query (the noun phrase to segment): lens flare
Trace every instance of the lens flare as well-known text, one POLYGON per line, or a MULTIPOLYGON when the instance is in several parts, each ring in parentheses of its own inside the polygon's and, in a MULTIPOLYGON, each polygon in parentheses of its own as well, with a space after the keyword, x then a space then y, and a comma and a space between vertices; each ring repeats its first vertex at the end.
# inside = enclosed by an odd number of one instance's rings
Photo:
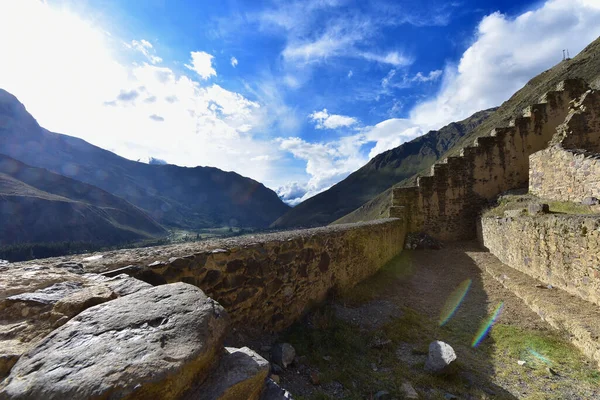
POLYGON ((548 365, 551 365, 552 363, 553 362, 546 357, 542 355, 538 352, 530 348, 529 347, 528 352, 537 359, 548 365))
POLYGON ((472 342, 472 347, 477 347, 485 337, 497 320, 500 315, 502 311, 504 306, 503 302, 500 302, 497 306, 492 314, 481 326, 472 342))
POLYGON ((442 326, 448 322, 455 313, 465 297, 470 288, 472 281, 471 279, 467 279, 459 284, 458 286, 450 295, 441 311, 439 319, 439 325, 442 326))

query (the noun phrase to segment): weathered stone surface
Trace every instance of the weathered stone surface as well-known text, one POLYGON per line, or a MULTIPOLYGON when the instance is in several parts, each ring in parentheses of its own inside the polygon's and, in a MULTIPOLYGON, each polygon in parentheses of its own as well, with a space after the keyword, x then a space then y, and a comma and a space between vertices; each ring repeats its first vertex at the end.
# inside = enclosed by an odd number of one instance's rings
POLYGON ((185 400, 236 400, 241 399, 254 400, 258 400, 265 385, 265 380, 269 372, 269 362, 250 349, 246 347, 240 349, 227 347, 222 357, 219 364, 218 368, 211 372, 210 376, 202 386, 185 396, 185 400))
POLYGON ((401 387, 401 391, 405 399, 418 399, 419 397, 418 393, 416 391, 412 385, 408 382, 404 382, 401 387))
POLYGON ((425 366, 425 370, 432 373, 441 373, 457 358, 453 348, 448 344, 444 342, 440 341, 435 341, 430 343, 428 357, 425 366))
POLYGON ((550 212, 549 206, 548 204, 538 203, 532 203, 528 204, 528 214, 533 216, 542 214, 546 214, 550 212))
MULTIPOLYGON (((154 285, 177 282, 186 282, 199 287, 226 308, 235 326, 254 331, 279 331, 289 326, 305 313, 309 308, 323 300, 332 289, 348 290, 361 281, 375 273, 385 264, 402 251, 407 223, 398 219, 384 219, 368 222, 273 233, 149 248, 121 250, 103 253, 101 258, 85 255, 57 259, 37 260, 41 268, 61 262, 82 263, 85 272, 100 272, 108 276, 126 273, 154 285)), ((32 262, 13 264, 10 268, 29 268, 32 262)), ((72 279, 57 279, 54 283, 72 279)), ((31 290, 19 290, 18 293, 31 290)))
POLYGON ((261 395, 260 400, 294 400, 291 394, 276 383, 272 379, 268 378, 265 383, 265 387, 261 395))
POLYGON ((284 368, 285 368, 293 362, 296 355, 295 349, 291 344, 287 343, 283 343, 274 345, 271 351, 271 361, 284 368))
POLYGON ((105 398, 175 399, 189 388, 192 382, 204 379, 221 347, 228 321, 228 317, 222 307, 195 287, 184 283, 178 283, 151 288, 87 309, 46 337, 18 361, 11 372, 0 392, 0 398, 29 399, 105 398))
POLYGON ((39 288, 33 291, 14 294, 5 298, 0 297, 0 379, 5 377, 21 355, 30 349, 47 334, 65 323, 75 315, 87 308, 153 286, 125 275, 108 278, 94 274, 76 274, 68 271, 71 267, 63 266, 48 268, 13 268, 0 275, 0 287, 9 285, 12 281, 16 283, 16 288, 22 290, 39 288), (23 277, 17 284, 16 279, 21 272, 23 277), (54 283, 58 278, 66 281, 54 283))
POLYGON ((600 305, 600 225, 600 217, 595 215, 579 216, 573 215, 550 214, 533 217, 527 216, 512 220, 489 217, 481 218, 481 243, 502 262, 534 278, 586 300, 600 305))
POLYGON ((594 197, 585 197, 582 202, 582 205, 591 206, 599 205, 600 204, 600 200, 598 198, 594 197))
POLYGON ((524 214, 522 209, 516 209, 514 210, 508 210, 504 211, 504 216, 507 218, 517 218, 524 214))

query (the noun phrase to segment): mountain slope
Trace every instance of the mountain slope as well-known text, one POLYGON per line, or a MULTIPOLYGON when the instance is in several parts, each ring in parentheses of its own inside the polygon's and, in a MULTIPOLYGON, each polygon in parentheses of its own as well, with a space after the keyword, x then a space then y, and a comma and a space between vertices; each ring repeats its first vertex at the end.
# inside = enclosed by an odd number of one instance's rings
MULTIPOLYGON (((587 81, 592 88, 600 89, 600 38, 598 38, 572 59, 561 62, 552 68, 531 79, 526 85, 505 102, 488 118, 478 126, 455 143, 441 158, 458 154, 462 148, 473 143, 477 137, 489 135, 493 128, 507 125, 510 120, 521 113, 524 108, 531 104, 538 102, 539 98, 549 91, 554 89, 559 82, 568 78, 581 78, 587 81)), ((334 222, 345 223, 362 221, 385 217, 391 204, 391 189, 388 189, 354 211, 334 222)), ((395 186, 405 186, 414 184, 416 177, 412 177, 406 180, 398 182, 395 186)), ((420 175, 427 174, 429 168, 420 171, 420 175)))
POLYGON ((289 209, 274 192, 258 182, 231 172, 225 172, 216 168, 204 167, 188 168, 171 165, 152 165, 131 161, 77 138, 51 132, 40 127, 19 101, 6 91, 0 89, 0 152, 33 166, 47 169, 57 173, 98 187, 122 198, 146 211, 152 218, 165 225, 190 229, 228 225, 252 227, 266 227, 289 209))
POLYGON ((434 163, 444 153, 464 136, 478 126, 490 116, 494 109, 479 112, 462 121, 449 124, 438 131, 432 131, 396 148, 377 155, 364 166, 331 188, 305 201, 289 211, 275 222, 272 226, 279 228, 286 227, 326 225, 345 215, 373 198, 386 189, 398 182, 411 176, 434 163))
POLYGON ((167 231, 138 208, 124 200, 93 186, 38 168, 31 167, 0 153, 0 245, 19 243, 71 241, 115 244, 167 235, 167 231))

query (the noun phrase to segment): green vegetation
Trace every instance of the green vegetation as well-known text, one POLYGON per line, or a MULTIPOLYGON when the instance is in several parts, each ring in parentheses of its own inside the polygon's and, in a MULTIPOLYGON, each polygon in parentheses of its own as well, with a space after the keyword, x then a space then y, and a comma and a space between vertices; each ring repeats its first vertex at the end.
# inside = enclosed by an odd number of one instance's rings
POLYGON ((519 195, 518 193, 513 195, 503 195, 498 198, 495 206, 491 207, 483 212, 483 216, 492 217, 503 217, 505 211, 512 210, 520 210, 527 211, 528 204, 534 202, 548 204, 551 213, 574 215, 585 215, 598 214, 599 211, 590 206, 586 206, 578 203, 562 201, 558 201, 541 199, 535 196, 528 194, 519 195))

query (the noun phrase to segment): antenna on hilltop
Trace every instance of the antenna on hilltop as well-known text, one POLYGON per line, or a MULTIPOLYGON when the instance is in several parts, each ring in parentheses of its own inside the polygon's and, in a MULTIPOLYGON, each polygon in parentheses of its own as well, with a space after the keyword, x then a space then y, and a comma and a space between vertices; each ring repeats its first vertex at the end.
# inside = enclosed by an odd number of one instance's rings
POLYGON ((567 54, 567 58, 565 59, 570 60, 571 59, 570 56, 569 51, 570 50, 566 49, 567 54))
POLYGON ((563 55, 562 61, 565 61, 566 57, 565 52, 567 50, 563 49, 562 51, 563 55))

